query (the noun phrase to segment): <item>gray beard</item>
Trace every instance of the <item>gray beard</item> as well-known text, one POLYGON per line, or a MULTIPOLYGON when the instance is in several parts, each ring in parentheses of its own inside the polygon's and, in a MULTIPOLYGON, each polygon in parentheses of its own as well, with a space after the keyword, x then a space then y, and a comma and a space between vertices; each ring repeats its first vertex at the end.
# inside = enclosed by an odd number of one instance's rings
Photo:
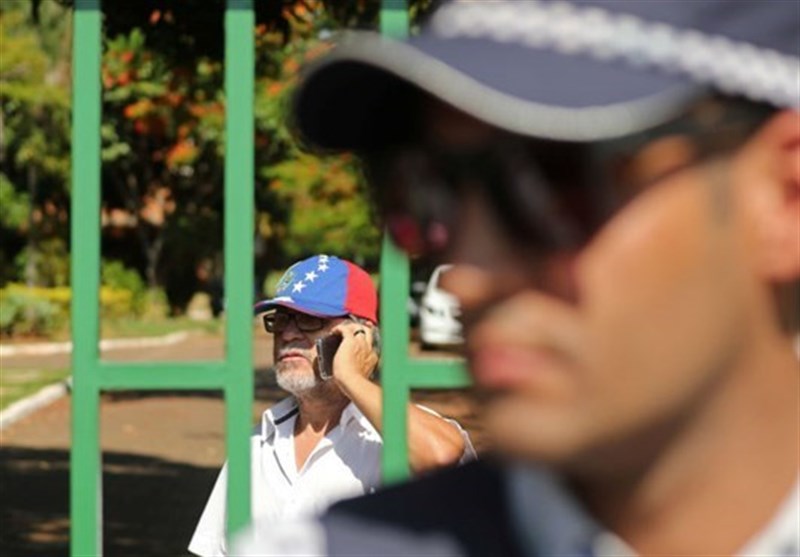
POLYGON ((277 384, 283 389, 294 395, 298 395, 309 391, 319 386, 321 383, 320 379, 313 373, 304 373, 298 370, 289 369, 281 371, 280 367, 276 367, 275 370, 277 384))

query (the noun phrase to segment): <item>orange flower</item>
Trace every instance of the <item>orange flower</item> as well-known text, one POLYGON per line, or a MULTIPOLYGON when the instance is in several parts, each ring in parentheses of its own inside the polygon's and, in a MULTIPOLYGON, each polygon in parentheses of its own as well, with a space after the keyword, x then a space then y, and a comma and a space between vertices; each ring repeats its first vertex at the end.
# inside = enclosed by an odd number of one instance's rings
POLYGON ((283 65, 283 70, 288 73, 296 73, 299 68, 299 63, 293 58, 288 58, 283 65))
POLYGON ((168 151, 166 159, 168 166, 173 167, 190 163, 194 161, 199 151, 192 141, 188 140, 184 140, 177 143, 168 151))
POLYGON ((169 92, 166 96, 167 103, 174 107, 178 106, 184 101, 184 97, 181 93, 175 92, 169 92))
POLYGON ((180 139, 184 139, 188 137, 191 132, 192 128, 192 126, 188 124, 182 124, 178 127, 177 132, 177 134, 180 139))
POLYGON ((271 97, 275 97, 279 95, 283 89, 283 85, 279 82, 273 82, 268 85, 266 89, 267 95, 271 97))
POLYGON ((123 115, 129 119, 142 118, 151 112, 154 107, 152 102, 148 99, 142 99, 126 106, 123 110, 123 115))

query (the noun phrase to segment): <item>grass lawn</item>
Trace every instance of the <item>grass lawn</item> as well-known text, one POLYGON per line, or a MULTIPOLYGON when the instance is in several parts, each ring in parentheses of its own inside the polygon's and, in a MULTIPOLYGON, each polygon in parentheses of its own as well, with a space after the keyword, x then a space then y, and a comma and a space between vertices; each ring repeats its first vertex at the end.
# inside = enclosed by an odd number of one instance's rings
MULTIPOLYGON (((157 337, 180 331, 199 331, 215 334, 222 334, 224 327, 224 320, 219 319, 206 321, 198 321, 187 318, 169 318, 150 320, 132 319, 101 320, 101 339, 122 338, 157 337)), ((4 362, 0 368, 0 410, 3 410, 15 402, 33 394, 45 386, 56 383, 68 377, 71 373, 69 369, 42 369, 13 367, 4 362)), ((69 340, 70 334, 68 330, 63 330, 48 339, 39 338, 35 341, 60 341, 69 340)), ((30 342, 32 339, 3 339, 2 343, 30 342)))
POLYGON ((105 339, 114 338, 149 337, 166 335, 178 331, 199 331, 213 333, 221 333, 224 328, 224 321, 219 319, 204 321, 198 321, 183 317, 176 318, 153 320, 122 319, 108 320, 101 320, 101 337, 105 339))
POLYGON ((41 369, 9 368, 5 365, 0 373, 0 410, 4 410, 13 403, 36 392, 46 386, 65 379, 70 375, 70 369, 41 369))

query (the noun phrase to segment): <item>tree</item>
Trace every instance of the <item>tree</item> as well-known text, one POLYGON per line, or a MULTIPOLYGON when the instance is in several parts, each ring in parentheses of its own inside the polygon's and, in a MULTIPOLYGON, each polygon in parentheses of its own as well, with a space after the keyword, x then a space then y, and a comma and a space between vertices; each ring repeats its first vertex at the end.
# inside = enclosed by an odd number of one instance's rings
MULTIPOLYGON (((1 257, 6 270, 13 253, 20 252, 24 279, 29 285, 48 284, 65 280, 63 271, 57 276, 40 272, 51 264, 41 258, 41 245, 48 245, 65 259, 68 210, 69 165, 69 48, 63 49, 69 42, 69 23, 63 8, 51 1, 40 7, 40 30, 35 27, 30 17, 28 1, 8 0, 0 10, 0 42, 3 46, 3 55, 0 59, 0 161, 2 168, 0 175, 0 195, 7 206, 0 213, 0 225, 4 238, 1 257)), ((2 277, 3 281, 13 278, 7 271, 2 277)))
MULTIPOLYGON (((104 3, 102 165, 104 253, 139 269, 150 287, 164 287, 175 312, 180 313, 199 283, 198 266, 218 277, 221 246, 224 154, 223 27, 225 0, 140 0, 104 3)), ((376 28, 380 0, 327 1, 317 0, 256 0, 256 145, 257 269, 261 275, 313 251, 329 251, 370 263, 377 260, 380 233, 371 220, 357 163, 349 157, 318 157, 301 151, 285 121, 299 66, 327 50, 331 34, 343 27, 376 28)), ((69 109, 70 18, 66 17, 71 0, 4 0, 0 12, 4 53, 0 65, 0 96, 4 102, 0 121, 1 201, 11 204, 0 215, 8 258, 21 253, 30 282, 42 282, 36 271, 43 250, 60 251, 45 243, 55 239, 66 251, 70 160, 69 109)), ((414 18, 422 17, 432 4, 430 0, 411 1, 414 18)))

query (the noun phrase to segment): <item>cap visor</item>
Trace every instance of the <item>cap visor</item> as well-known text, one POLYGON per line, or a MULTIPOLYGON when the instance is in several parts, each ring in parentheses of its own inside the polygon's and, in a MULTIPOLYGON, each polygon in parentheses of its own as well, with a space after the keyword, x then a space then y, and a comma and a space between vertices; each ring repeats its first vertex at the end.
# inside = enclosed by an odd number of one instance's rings
POLYGON ((295 119, 301 134, 310 144, 326 149, 359 149, 413 136, 418 119, 414 117, 423 92, 490 124, 511 132, 547 139, 570 141, 590 141, 622 136, 648 128, 667 120, 704 90, 682 77, 577 55, 571 56, 483 39, 441 39, 429 36, 418 37, 404 43, 382 38, 378 35, 363 33, 345 42, 307 72, 295 97, 295 119))
POLYGON ((311 307, 307 304, 299 303, 286 299, 274 298, 260 301, 256 303, 253 308, 254 315, 258 315, 277 308, 282 307, 303 313, 320 317, 327 318, 340 317, 347 314, 340 311, 334 312, 329 311, 320 306, 316 307, 311 307))

